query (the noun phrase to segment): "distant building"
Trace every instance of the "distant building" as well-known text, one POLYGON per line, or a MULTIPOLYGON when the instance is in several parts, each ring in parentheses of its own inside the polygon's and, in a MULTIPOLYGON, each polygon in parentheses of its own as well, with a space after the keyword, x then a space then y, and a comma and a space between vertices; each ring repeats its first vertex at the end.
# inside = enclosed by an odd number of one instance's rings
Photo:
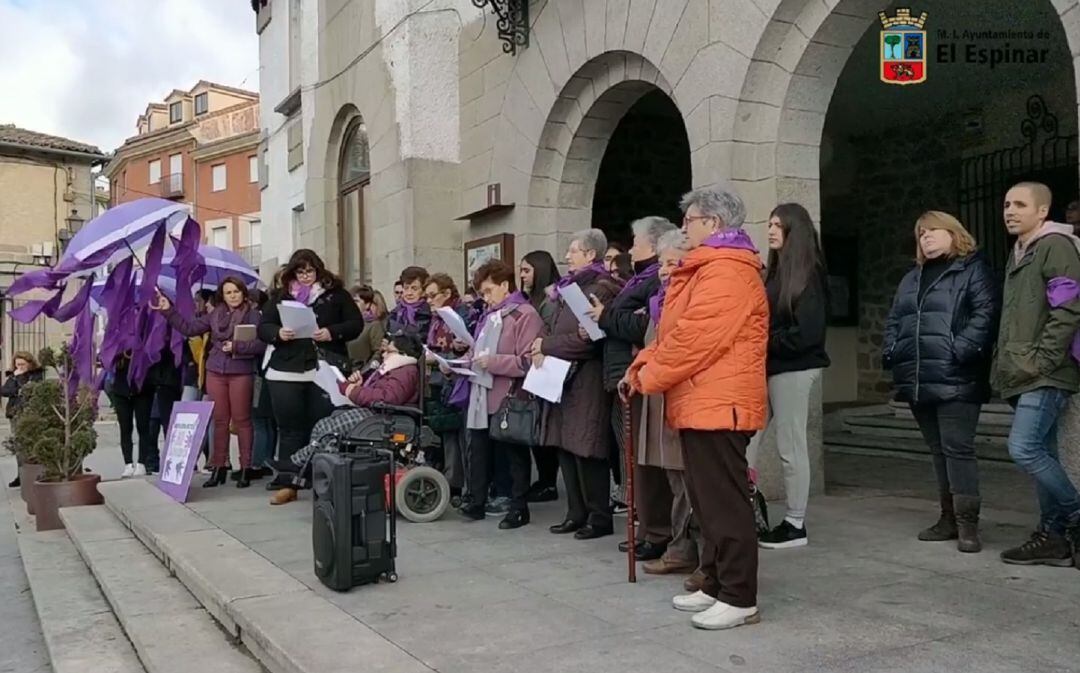
POLYGON ((35 352, 47 344, 57 344, 62 327, 53 321, 40 320, 28 325, 15 324, 7 315, 13 306, 32 297, 20 297, 17 302, 7 296, 7 289, 17 276, 37 266, 48 266, 56 261, 64 245, 93 213, 94 193, 90 169, 106 160, 105 155, 95 146, 10 125, 0 125, 0 314, 0 359, 5 369, 9 367, 12 353, 19 350, 35 352))
POLYGON ((188 91, 174 90, 161 102, 150 102, 136 121, 137 133, 117 149, 105 170, 110 186, 111 204, 115 205, 151 195, 191 204, 195 219, 203 225, 204 241, 217 246, 239 251, 257 264, 259 260, 261 214, 258 158, 260 110, 258 94, 201 80, 188 91))

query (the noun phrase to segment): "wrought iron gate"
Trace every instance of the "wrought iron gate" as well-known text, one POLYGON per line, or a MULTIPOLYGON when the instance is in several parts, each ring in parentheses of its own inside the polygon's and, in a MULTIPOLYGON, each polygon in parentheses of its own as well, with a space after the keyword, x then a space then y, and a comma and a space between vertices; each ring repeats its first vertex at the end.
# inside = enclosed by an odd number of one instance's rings
POLYGON ((1019 127, 1025 144, 968 158, 962 159, 958 189, 958 203, 961 221, 975 237, 990 262, 998 272, 1003 271, 1012 242, 1004 229, 1002 209, 1004 196, 1009 187, 1019 181, 1028 180, 1045 183, 1053 192, 1054 200, 1051 210, 1051 219, 1063 222, 1066 205, 1077 198, 1080 181, 1078 138, 1077 134, 1060 136, 1057 117, 1048 110, 1042 96, 1032 95, 1026 103, 1027 116, 1019 127))

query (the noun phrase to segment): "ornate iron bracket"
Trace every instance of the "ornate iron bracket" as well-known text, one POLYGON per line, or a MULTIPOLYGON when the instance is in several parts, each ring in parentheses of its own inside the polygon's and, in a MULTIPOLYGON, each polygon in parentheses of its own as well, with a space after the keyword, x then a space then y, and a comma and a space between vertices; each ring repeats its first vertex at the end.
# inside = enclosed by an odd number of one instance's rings
POLYGON ((1027 117, 1021 123, 1021 133, 1027 144, 1033 144, 1038 137, 1041 130, 1044 135, 1044 140, 1049 140, 1059 137, 1058 118, 1050 112, 1043 98, 1037 94, 1030 97, 1026 104, 1027 117))
POLYGON ((503 42, 503 52, 510 54, 516 54, 519 48, 527 48, 529 44, 529 15, 528 8, 529 0, 472 0, 473 5, 481 9, 490 8, 491 12, 497 16, 497 24, 498 36, 503 42))

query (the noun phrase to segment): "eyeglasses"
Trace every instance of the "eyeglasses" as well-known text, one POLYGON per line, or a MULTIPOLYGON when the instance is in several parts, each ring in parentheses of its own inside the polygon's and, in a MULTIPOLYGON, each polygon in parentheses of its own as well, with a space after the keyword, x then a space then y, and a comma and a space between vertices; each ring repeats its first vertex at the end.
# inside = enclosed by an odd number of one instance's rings
POLYGON ((304 275, 316 275, 317 273, 316 269, 309 267, 305 268, 297 269, 296 274, 297 276, 304 275))
POLYGON ((425 295, 428 300, 432 300, 436 299, 439 295, 440 293, 436 292, 434 293, 426 293, 426 295, 425 295))
POLYGON ((712 216, 692 216, 684 215, 682 222, 685 226, 696 220, 705 220, 712 219, 712 216))

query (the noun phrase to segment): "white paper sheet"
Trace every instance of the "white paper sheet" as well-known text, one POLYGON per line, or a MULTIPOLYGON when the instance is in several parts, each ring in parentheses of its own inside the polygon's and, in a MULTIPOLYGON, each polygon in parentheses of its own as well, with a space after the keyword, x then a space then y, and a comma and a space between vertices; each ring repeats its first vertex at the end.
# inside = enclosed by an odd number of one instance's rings
POLYGON ((318 327, 316 317, 311 307, 296 301, 286 300, 279 303, 279 314, 284 328, 293 330, 296 339, 311 338, 318 327))
POLYGON ((474 344, 474 340, 461 316, 451 308, 447 307, 437 308, 436 311, 457 338, 471 346, 474 344))
POLYGON ((473 371, 459 365, 467 364, 467 360, 462 359, 452 360, 448 360, 439 355, 425 346, 425 351, 431 355, 440 366, 444 366, 454 373, 461 375, 471 377, 476 375, 473 371))
POLYGON ((561 296, 573 313, 592 341, 598 341, 604 339, 606 335, 589 314, 592 305, 579 286, 574 282, 558 290, 561 296))
POLYGON ((532 366, 525 377, 523 389, 535 395, 552 403, 560 403, 565 381, 571 365, 570 361, 548 356, 543 359, 541 367, 532 366))
POLYGON ((321 388, 329 394, 332 403, 334 407, 347 406, 356 406, 348 397, 341 393, 339 383, 346 380, 341 371, 320 359, 315 379, 315 383, 321 388))

